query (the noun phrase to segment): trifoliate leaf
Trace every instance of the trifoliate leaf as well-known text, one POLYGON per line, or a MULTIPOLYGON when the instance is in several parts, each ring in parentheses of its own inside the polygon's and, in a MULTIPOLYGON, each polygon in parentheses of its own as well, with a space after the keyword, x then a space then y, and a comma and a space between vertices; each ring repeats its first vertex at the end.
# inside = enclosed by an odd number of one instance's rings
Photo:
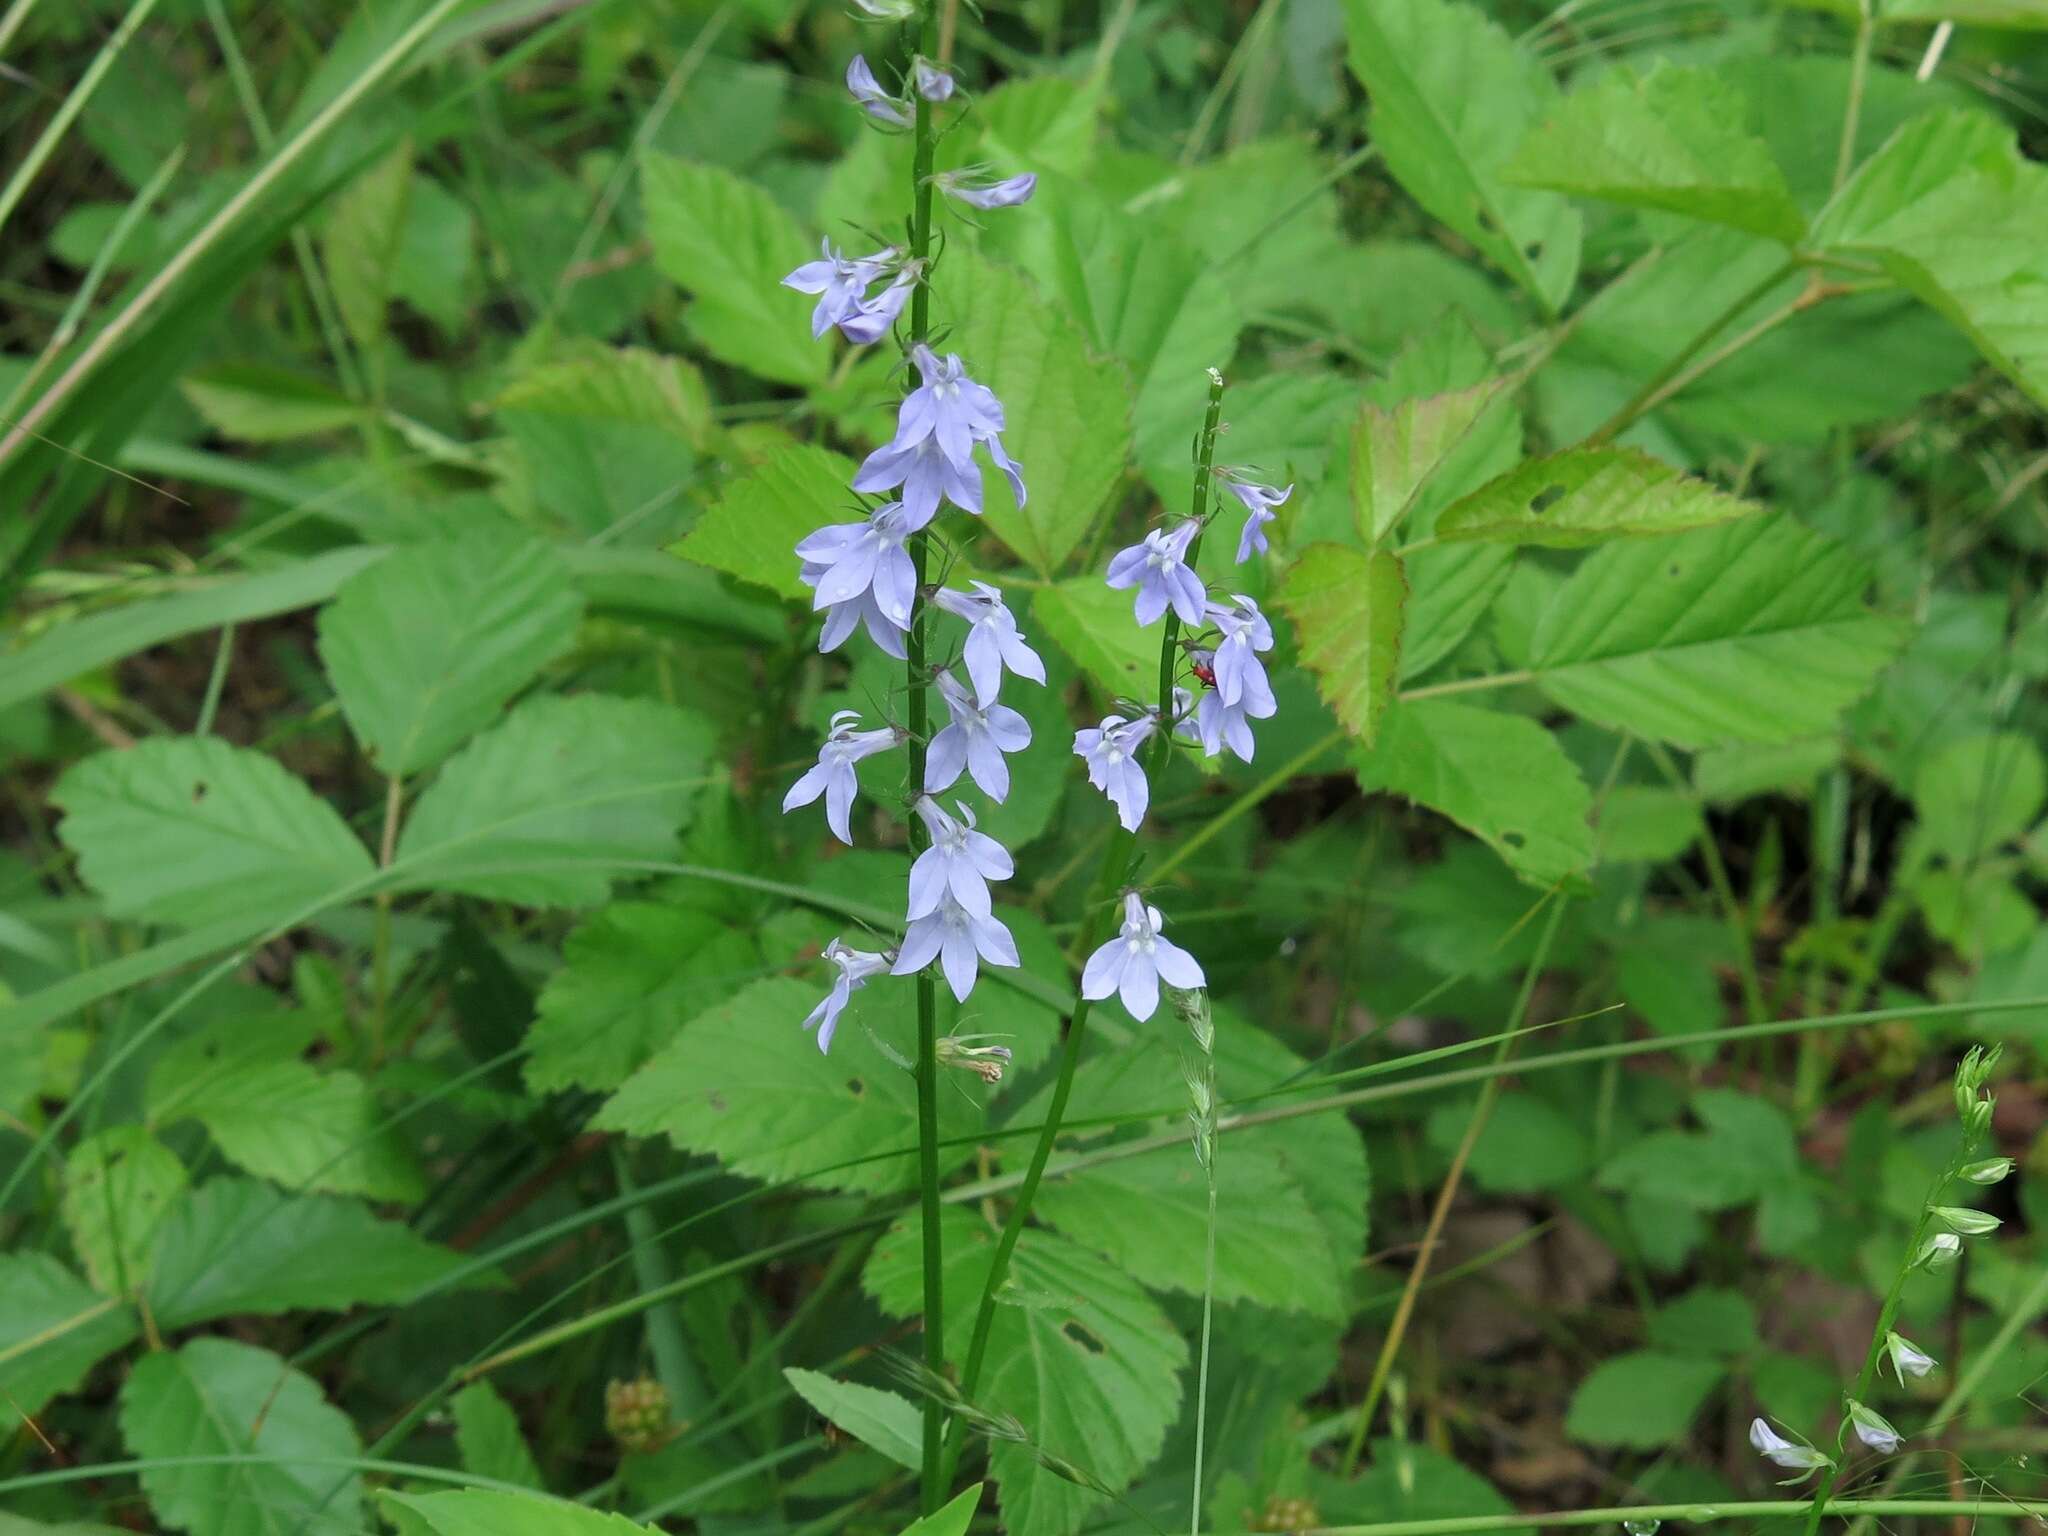
POLYGON ((1435 471, 1464 443, 1499 392, 1499 381, 1490 381, 1467 389, 1403 401, 1390 408, 1369 404, 1360 411, 1352 435, 1351 493, 1358 529, 1367 543, 1375 544, 1391 532, 1435 471))
POLYGON ((1281 588, 1280 603, 1296 625, 1302 662, 1316 675, 1319 691, 1352 735, 1370 745, 1392 696, 1399 673, 1399 648, 1407 589, 1400 560, 1386 552, 1367 554, 1335 544, 1311 545, 1290 569, 1281 588))

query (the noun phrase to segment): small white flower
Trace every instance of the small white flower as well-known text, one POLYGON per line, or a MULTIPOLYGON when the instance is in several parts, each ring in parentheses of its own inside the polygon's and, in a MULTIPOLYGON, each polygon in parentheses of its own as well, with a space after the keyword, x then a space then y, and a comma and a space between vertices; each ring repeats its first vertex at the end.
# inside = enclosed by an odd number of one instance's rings
POLYGON ((1193 956, 1162 936, 1163 917, 1157 908, 1147 906, 1136 891, 1127 891, 1124 898, 1125 916, 1119 935, 1099 947, 1085 963, 1081 989, 1083 998, 1102 1001, 1115 992, 1135 1019, 1148 1020, 1157 1008, 1160 982, 1188 991, 1205 985, 1204 973, 1193 956))
POLYGON ((1865 1445, 1882 1453, 1891 1454, 1898 1450, 1903 1437, 1885 1418, 1852 1398, 1848 1402, 1849 1415, 1857 1437, 1865 1445))
POLYGON ((1762 1417, 1756 1417, 1750 1426, 1749 1439, 1753 1447, 1767 1459, 1780 1467, 1809 1474, 1834 1464, 1832 1458, 1812 1447, 1789 1440, 1778 1434, 1762 1417))
POLYGON ((821 1052, 829 1052, 839 1017, 848 1003, 852 991, 859 990, 871 976, 887 971, 891 962, 890 954, 863 951, 851 948, 835 937, 822 953, 822 957, 835 965, 839 972, 829 992, 803 1021, 804 1028, 818 1027, 817 1043, 821 1052))
POLYGON ((1907 1377, 1920 1378, 1927 1376, 1936 1366, 1936 1361, 1895 1331, 1887 1333, 1885 1347, 1901 1386, 1907 1377))

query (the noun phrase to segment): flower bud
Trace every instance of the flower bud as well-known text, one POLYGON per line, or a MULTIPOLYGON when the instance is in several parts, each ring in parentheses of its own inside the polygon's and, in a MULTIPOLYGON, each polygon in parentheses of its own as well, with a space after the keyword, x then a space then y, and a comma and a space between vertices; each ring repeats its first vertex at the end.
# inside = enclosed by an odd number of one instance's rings
POLYGON ((1932 1234, 1914 1257, 1911 1268, 1941 1269, 1956 1260, 1961 1253, 1961 1239, 1952 1232, 1943 1231, 1932 1234))
POLYGON ((1898 1450, 1903 1436, 1881 1415, 1851 1398, 1848 1402, 1848 1412, 1858 1439, 1867 1446, 1882 1453, 1890 1454, 1898 1450))
POLYGON ((1998 1157, 1970 1164, 1959 1171, 1959 1177, 1970 1183, 1985 1186, 1997 1184, 2009 1176, 2015 1167, 2015 1161, 2009 1157, 1998 1157))
POLYGON ((2002 1224, 1999 1217, 1971 1208, 1939 1206, 1932 1208, 1931 1214, 1952 1232, 1966 1236, 1986 1235, 1996 1230, 2002 1224))
POLYGON ((632 1381, 612 1380, 605 1389, 605 1417, 607 1430, 623 1450, 641 1453, 652 1452, 672 1437, 670 1400, 665 1388, 653 1378, 642 1378, 632 1381))
POLYGON ((1894 1330, 1886 1334, 1885 1349, 1902 1386, 1907 1377, 1923 1378, 1936 1367, 1936 1361, 1894 1330))

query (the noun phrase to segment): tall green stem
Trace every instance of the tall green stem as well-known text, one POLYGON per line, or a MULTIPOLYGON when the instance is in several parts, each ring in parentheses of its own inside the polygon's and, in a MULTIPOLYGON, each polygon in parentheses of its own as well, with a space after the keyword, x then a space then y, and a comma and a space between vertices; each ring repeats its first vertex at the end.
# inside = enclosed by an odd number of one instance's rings
MULTIPOLYGON (((1027 1219, 1066 1110, 1093 1002, 1077 997, 1070 1019, 1053 1092, 1037 1142, 999 1239, 982 1292, 961 1379, 961 1395, 971 1400, 977 1387, 994 1318, 997 1297, 1021 1231, 1027 1219)), ((1130 880, 1136 857, 1136 834, 1119 827, 1110 841, 1088 900, 1078 951, 1085 956, 1099 946, 1116 908, 1115 893, 1130 880)), ((1208 513, 1214 446, 1220 420, 1224 382, 1220 373, 1211 368, 1208 404, 1196 452, 1196 473, 1190 513, 1199 529, 1189 548, 1187 563, 1193 569, 1198 559, 1202 524, 1208 513)), ((1162 640, 1159 675, 1160 727, 1153 740, 1147 763, 1147 774, 1156 782, 1171 752, 1174 679, 1180 628, 1177 616, 1169 608, 1162 640)), ((956 1437, 947 1455, 947 1482, 960 1452, 961 1443, 956 1437)))
MULTIPOLYGON (((928 967, 915 980, 918 1044, 915 1074, 918 1108, 923 1274, 923 1330, 925 1366, 936 1376, 944 1374, 943 1264, 938 1156, 936 1028, 936 983, 928 967)), ((929 684, 924 631, 928 538, 921 530, 908 541, 916 581, 906 649, 906 679, 908 695, 908 794, 921 795, 925 776, 929 684)), ((912 346, 924 345, 929 335, 929 288, 923 269, 931 248, 934 142, 932 103, 915 91, 915 147, 912 171, 911 259, 921 270, 910 299, 912 346)), ((928 1515, 940 1506, 944 1484, 944 1424, 941 1402, 927 1394, 923 1408, 921 1508, 928 1515)), ((919 816, 909 817, 909 840, 913 859, 930 845, 930 835, 919 816)), ((929 7, 922 23, 919 46, 926 53, 935 52, 936 20, 929 7)))

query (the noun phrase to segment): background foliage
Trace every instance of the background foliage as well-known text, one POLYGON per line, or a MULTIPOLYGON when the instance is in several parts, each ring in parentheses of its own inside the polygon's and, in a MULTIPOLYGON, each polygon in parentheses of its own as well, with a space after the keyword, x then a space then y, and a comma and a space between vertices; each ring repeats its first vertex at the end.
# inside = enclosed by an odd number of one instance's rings
MULTIPOLYGON (((972 109, 938 161, 1039 174, 1027 208, 947 225, 933 318, 1007 403, 1030 505, 995 487, 971 562, 1002 579, 1053 676, 1021 705, 1050 744, 1157 669, 1100 557, 1186 493, 1210 365, 1231 379, 1221 457, 1296 486, 1247 589, 1285 622, 1257 762, 1178 763, 1153 792, 1160 837, 1144 870, 1211 978, 1223 1099, 1207 1510, 1222 1531, 1772 1496, 1742 1427, 1761 1413, 1823 1444, 1952 1130, 1947 1076, 1969 1040, 2007 1042, 1993 1139, 2022 1171, 1982 1197, 2006 1231, 1906 1289, 1902 1324, 1946 1369, 1884 1390, 1908 1456, 1853 1464, 1845 1492, 2037 1496, 2044 1279, 2048 646, 2048 208, 2041 6, 1374 0, 1019 1, 942 12, 972 109)), ((889 1372, 919 1313, 909 1027, 886 995, 861 993, 827 1058, 800 1032, 835 932, 895 933, 903 853, 843 851, 775 808, 836 707, 888 716, 900 678, 871 659, 822 658, 790 546, 840 507, 854 458, 888 435, 892 350, 815 345, 782 276, 817 246, 892 239, 909 174, 906 141, 865 132, 837 86, 849 55, 893 46, 840 5, 420 0, 17 0, 0 11, 0 399, 0 1224, 0 1382, 10 1406, 0 1530, 439 1533, 899 1531, 911 1518, 918 1384, 889 1372)), ((993 1337, 983 1408, 1017 1427, 968 1453, 988 1482, 919 1532, 1139 1530, 1182 1518, 1193 1452, 1189 1342, 1203 1297, 1204 1189, 1186 1140, 1179 1024, 1102 1012, 993 1337)), ((1014 1049, 1006 1081, 945 1085, 949 1338, 965 1339, 996 1226, 1044 1108, 1085 885, 1111 822, 1058 750, 1032 753, 982 825, 1020 853, 1005 909, 1026 966, 943 1020, 1014 1049)))

